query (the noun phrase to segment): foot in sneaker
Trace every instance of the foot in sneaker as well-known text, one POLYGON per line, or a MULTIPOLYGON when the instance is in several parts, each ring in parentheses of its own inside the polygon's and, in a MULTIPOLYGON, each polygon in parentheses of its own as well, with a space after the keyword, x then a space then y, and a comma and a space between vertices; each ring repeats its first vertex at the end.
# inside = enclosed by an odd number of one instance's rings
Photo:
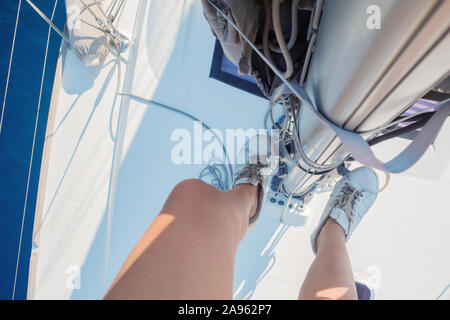
POLYGON ((233 188, 242 184, 250 184, 258 187, 258 200, 255 212, 249 217, 249 229, 254 228, 260 216, 262 205, 264 202, 269 186, 268 179, 278 168, 278 157, 272 156, 270 150, 274 148, 274 143, 278 143, 276 140, 266 136, 258 135, 249 140, 240 152, 240 160, 234 169, 233 188))
POLYGON ((366 167, 362 167, 348 173, 336 184, 324 211, 318 226, 313 233, 311 237, 312 248, 314 253, 317 253, 317 241, 320 233, 329 218, 333 219, 343 228, 347 242, 351 235, 363 217, 367 212, 374 202, 377 196, 379 187, 377 175, 372 169, 366 167))

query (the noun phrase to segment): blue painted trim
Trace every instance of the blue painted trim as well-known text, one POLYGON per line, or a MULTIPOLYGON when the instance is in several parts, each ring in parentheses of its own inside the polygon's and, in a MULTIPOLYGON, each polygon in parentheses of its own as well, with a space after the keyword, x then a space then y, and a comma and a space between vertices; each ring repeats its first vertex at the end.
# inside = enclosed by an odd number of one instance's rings
POLYGON ((225 57, 223 50, 219 41, 216 40, 214 51, 213 58, 210 71, 210 77, 229 85, 239 89, 263 98, 267 99, 261 92, 254 79, 248 75, 244 75, 240 76, 237 71, 237 67, 230 61, 225 57))
MULTIPOLYGON (((27 203, 24 215, 25 199, 38 103, 48 31, 48 26, 24 0, 22 0, 6 103, 2 131, 0 135, 0 241, 1 245, 0 256, 0 299, 12 299, 17 260, 19 261, 14 299, 26 299, 27 294, 29 263, 31 251, 32 234, 43 147, 53 84, 61 41, 60 37, 53 31, 51 33, 38 122, 37 127, 34 154, 32 163, 27 203), (23 232, 20 253, 19 246, 23 215, 24 217, 23 232)), ((3 104, 9 62, 19 0, 0 1, 0 42, 2 46, 0 50, 0 100, 3 104)), ((54 22, 58 27, 63 28, 65 23, 65 8, 63 0, 59 0, 56 8, 54 22)), ((34 2, 47 16, 51 16, 56 0, 34 0, 34 2)))

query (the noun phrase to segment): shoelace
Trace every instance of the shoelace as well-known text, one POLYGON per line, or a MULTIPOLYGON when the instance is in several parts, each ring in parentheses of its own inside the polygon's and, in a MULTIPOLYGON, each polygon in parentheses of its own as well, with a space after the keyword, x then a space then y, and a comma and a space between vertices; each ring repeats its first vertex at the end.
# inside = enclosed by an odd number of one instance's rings
POLYGON ((260 161, 259 158, 257 162, 253 164, 249 164, 243 167, 236 175, 234 181, 237 181, 242 178, 249 178, 253 180, 255 180, 259 183, 261 183, 261 173, 262 169, 266 168, 270 165, 264 161, 260 161))
POLYGON ((356 205, 359 204, 363 196, 363 192, 358 191, 348 183, 345 183, 339 194, 337 196, 331 208, 338 207, 344 211, 351 225, 353 218, 353 212, 356 205))

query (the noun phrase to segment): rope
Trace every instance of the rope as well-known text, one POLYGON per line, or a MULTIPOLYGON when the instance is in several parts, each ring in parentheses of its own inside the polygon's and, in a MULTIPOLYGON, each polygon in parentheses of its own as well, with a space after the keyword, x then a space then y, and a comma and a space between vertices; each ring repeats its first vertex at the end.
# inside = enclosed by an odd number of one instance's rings
POLYGON ((280 15, 280 0, 273 0, 272 7, 272 19, 273 21, 275 34, 281 50, 286 62, 286 70, 284 74, 284 78, 289 79, 292 75, 294 70, 293 65, 292 57, 286 44, 282 30, 281 26, 280 15))
POLYGON ((53 21, 48 18, 31 0, 26 0, 29 5, 48 23, 66 42, 70 43, 70 41, 66 35, 53 23, 53 21))
POLYGON ((140 100, 148 104, 152 104, 159 107, 169 110, 173 112, 178 113, 194 121, 200 122, 205 129, 210 131, 222 145, 223 150, 226 158, 228 162, 228 170, 221 170, 226 173, 223 175, 217 174, 217 170, 218 166, 226 166, 223 164, 210 164, 204 169, 203 169, 199 175, 199 178, 204 176, 206 170, 207 170, 214 175, 213 181, 218 182, 216 186, 219 185, 221 190, 229 190, 231 187, 233 174, 233 170, 230 159, 224 144, 222 140, 217 135, 214 130, 211 130, 211 127, 202 121, 198 118, 186 112, 176 108, 157 102, 153 100, 129 93, 116 93, 121 96, 125 96, 139 100, 140 100))

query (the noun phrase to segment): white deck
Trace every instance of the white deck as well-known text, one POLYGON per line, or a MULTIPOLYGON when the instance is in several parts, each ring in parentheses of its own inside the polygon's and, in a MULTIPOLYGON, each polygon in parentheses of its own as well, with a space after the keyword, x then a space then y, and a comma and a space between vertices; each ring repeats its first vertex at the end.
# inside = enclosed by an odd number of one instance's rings
MULTIPOLYGON (((171 134, 174 129, 183 128, 193 131, 192 121, 163 109, 126 99, 114 99, 117 71, 113 55, 102 68, 87 68, 81 65, 70 50, 63 54, 62 79, 55 87, 41 179, 35 231, 43 224, 36 241, 40 247, 32 259, 29 297, 37 299, 94 299, 102 297, 130 250, 159 211, 172 187, 185 178, 197 177, 203 166, 173 165, 170 156, 172 147, 171 134), (72 290, 66 284, 75 265, 81 268, 81 288, 72 290)), ((415 167, 406 173, 394 176, 352 238, 349 249, 355 274, 362 279, 377 284, 376 297, 383 299, 405 298, 436 299, 450 285, 450 210, 447 204, 450 188, 449 148, 450 124, 448 120, 435 145, 415 167)), ((224 132, 226 128, 262 128, 267 104, 264 100, 228 86, 209 77, 214 44, 214 39, 201 11, 200 1, 151 0, 143 1, 129 1, 121 21, 121 30, 136 37, 135 45, 123 58, 124 91, 147 97, 191 113, 224 132)), ((329 194, 319 194, 312 200, 303 216, 288 216, 284 225, 280 223, 281 210, 267 203, 258 227, 247 235, 238 251, 235 276, 235 299, 296 299, 299 288, 313 259, 309 238, 329 194)), ((377 148, 377 154, 390 155, 401 149, 405 140, 395 140, 377 148)))

